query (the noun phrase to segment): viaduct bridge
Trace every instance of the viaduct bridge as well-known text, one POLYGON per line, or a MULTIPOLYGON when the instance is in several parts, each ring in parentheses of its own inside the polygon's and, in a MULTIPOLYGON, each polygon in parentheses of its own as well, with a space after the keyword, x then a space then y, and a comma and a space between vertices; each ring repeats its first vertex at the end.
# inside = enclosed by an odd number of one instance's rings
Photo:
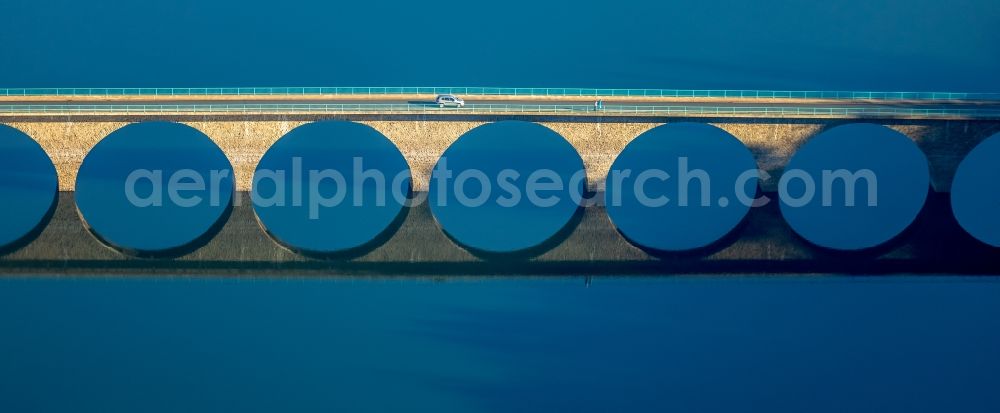
MULTIPOLYGON (((1000 131, 1000 94, 639 90, 605 89, 429 88, 219 88, 215 89, 78 89, 0 90, 0 122, 27 135, 41 146, 56 168, 59 192, 49 214, 31 233, 0 249, 0 270, 7 273, 78 274, 94 273, 235 274, 528 274, 620 274, 700 272, 744 273, 861 272, 1000 273, 1000 249, 969 235, 954 219, 948 197, 959 164, 978 144, 1000 131), (411 170, 413 191, 426 193, 434 164, 459 137, 481 125, 512 119, 537 123, 559 134, 577 151, 585 166, 588 191, 600 194, 606 189, 605 179, 615 159, 634 138, 662 124, 688 122, 710 124, 732 135, 750 150, 760 170, 778 178, 796 151, 813 137, 836 126, 854 123, 876 123, 907 136, 927 156, 931 191, 918 217, 906 232, 886 245, 854 252, 836 251, 816 245, 797 234, 783 218, 777 202, 750 211, 738 229, 710 248, 680 253, 657 252, 628 240, 609 219, 603 206, 584 207, 576 220, 549 243, 525 256, 487 256, 465 247, 442 231, 427 205, 412 207, 393 231, 367 249, 349 257, 315 257, 282 246, 261 226, 248 199, 254 170, 267 150, 280 138, 298 126, 330 118, 366 124, 389 139, 397 147, 411 170), (212 231, 185 250, 166 257, 145 258, 107 245, 84 224, 74 200, 76 176, 86 155, 101 139, 129 124, 154 120, 183 123, 205 134, 232 163, 237 202, 212 231), (441 108, 431 102, 439 93, 454 93, 467 99, 463 108, 441 108)), ((777 192, 779 179, 760 181, 763 193, 777 192)))

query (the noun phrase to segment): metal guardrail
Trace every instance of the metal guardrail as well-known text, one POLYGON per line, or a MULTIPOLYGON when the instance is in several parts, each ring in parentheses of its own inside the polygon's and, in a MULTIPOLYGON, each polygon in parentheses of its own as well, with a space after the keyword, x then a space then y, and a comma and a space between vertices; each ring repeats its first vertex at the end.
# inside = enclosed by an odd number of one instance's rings
POLYGON ((399 113, 501 114, 624 115, 649 116, 764 116, 891 117, 954 118, 1000 119, 1000 110, 974 109, 867 107, 792 107, 696 106, 624 105, 609 105, 598 111, 591 105, 513 104, 469 104, 462 108, 442 108, 428 104, 248 104, 138 105, 99 104, 77 105, 30 105, 0 105, 0 114, 145 114, 190 113, 399 113))
POLYGON ((414 94, 452 94, 476 96, 499 95, 524 96, 602 96, 689 98, 759 98, 870 100, 1000 100, 1000 93, 952 92, 889 92, 867 91, 790 91, 699 89, 693 90, 671 89, 564 88, 512 88, 490 87, 230 87, 216 88, 16 88, 0 89, 0 96, 192 96, 196 95, 243 96, 272 95, 391 95, 414 94))

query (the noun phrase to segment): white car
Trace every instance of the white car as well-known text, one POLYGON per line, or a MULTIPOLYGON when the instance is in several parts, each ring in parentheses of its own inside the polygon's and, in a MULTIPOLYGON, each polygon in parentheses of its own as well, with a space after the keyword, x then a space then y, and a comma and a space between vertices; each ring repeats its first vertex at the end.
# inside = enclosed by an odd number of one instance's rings
POLYGON ((454 95, 448 94, 445 94, 436 96, 435 102, 438 106, 442 108, 446 106, 463 107, 465 103, 464 100, 454 95))

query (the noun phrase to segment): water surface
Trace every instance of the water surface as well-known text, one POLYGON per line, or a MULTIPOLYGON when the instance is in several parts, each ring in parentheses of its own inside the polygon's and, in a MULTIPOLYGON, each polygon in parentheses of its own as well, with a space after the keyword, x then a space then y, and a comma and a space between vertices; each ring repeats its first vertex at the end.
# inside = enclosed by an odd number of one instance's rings
POLYGON ((625 1, 515 0, 455 3, 392 0, 383 2, 331 2, 316 0, 292 0, 277 4, 260 0, 179 0, 166 3, 115 0, 103 2, 10 0, 0 6, 6 22, 0 26, 0 78, 4 87, 358 86, 642 87, 691 89, 712 88, 741 89, 1000 91, 1000 55, 998 51, 1000 11, 994 0, 913 0, 810 2, 794 0, 678 2, 674 1, 625 1))
POLYGON ((587 288, 584 278, 450 280, 442 283, 427 280, 185 279, 3 279, 0 288, 0 406, 11 412, 46 411, 160 412, 171 411, 383 411, 548 412, 662 411, 915 412, 994 412, 1000 409, 1000 352, 1000 281, 996 278, 926 277, 852 278, 755 278, 717 277, 595 278, 587 288))

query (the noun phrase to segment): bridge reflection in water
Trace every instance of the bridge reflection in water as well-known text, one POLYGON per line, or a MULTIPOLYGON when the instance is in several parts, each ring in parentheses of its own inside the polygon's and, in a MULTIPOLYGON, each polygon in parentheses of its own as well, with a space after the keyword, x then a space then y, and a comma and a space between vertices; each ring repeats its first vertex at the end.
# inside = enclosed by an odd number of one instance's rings
POLYGON ((70 193, 61 193, 58 206, 51 221, 33 242, 0 258, 0 267, 6 272, 82 274, 87 273, 238 274, 327 274, 380 275, 573 274, 710 273, 852 272, 865 273, 902 272, 929 273, 999 273, 1000 269, 997 250, 973 239, 953 221, 946 194, 932 194, 922 214, 903 237, 876 250, 857 253, 845 253, 816 248, 794 234, 782 218, 776 203, 751 210, 744 224, 732 237, 713 249, 674 255, 645 251, 629 243, 611 224, 603 207, 586 207, 581 218, 564 240, 531 259, 483 259, 456 245, 442 232, 425 204, 411 209, 397 232, 383 244, 353 260, 323 260, 310 258, 280 247, 264 231, 255 218, 246 193, 240 193, 242 206, 235 207, 221 231, 193 252, 173 259, 150 259, 134 258, 105 246, 86 231, 78 217, 70 193))

